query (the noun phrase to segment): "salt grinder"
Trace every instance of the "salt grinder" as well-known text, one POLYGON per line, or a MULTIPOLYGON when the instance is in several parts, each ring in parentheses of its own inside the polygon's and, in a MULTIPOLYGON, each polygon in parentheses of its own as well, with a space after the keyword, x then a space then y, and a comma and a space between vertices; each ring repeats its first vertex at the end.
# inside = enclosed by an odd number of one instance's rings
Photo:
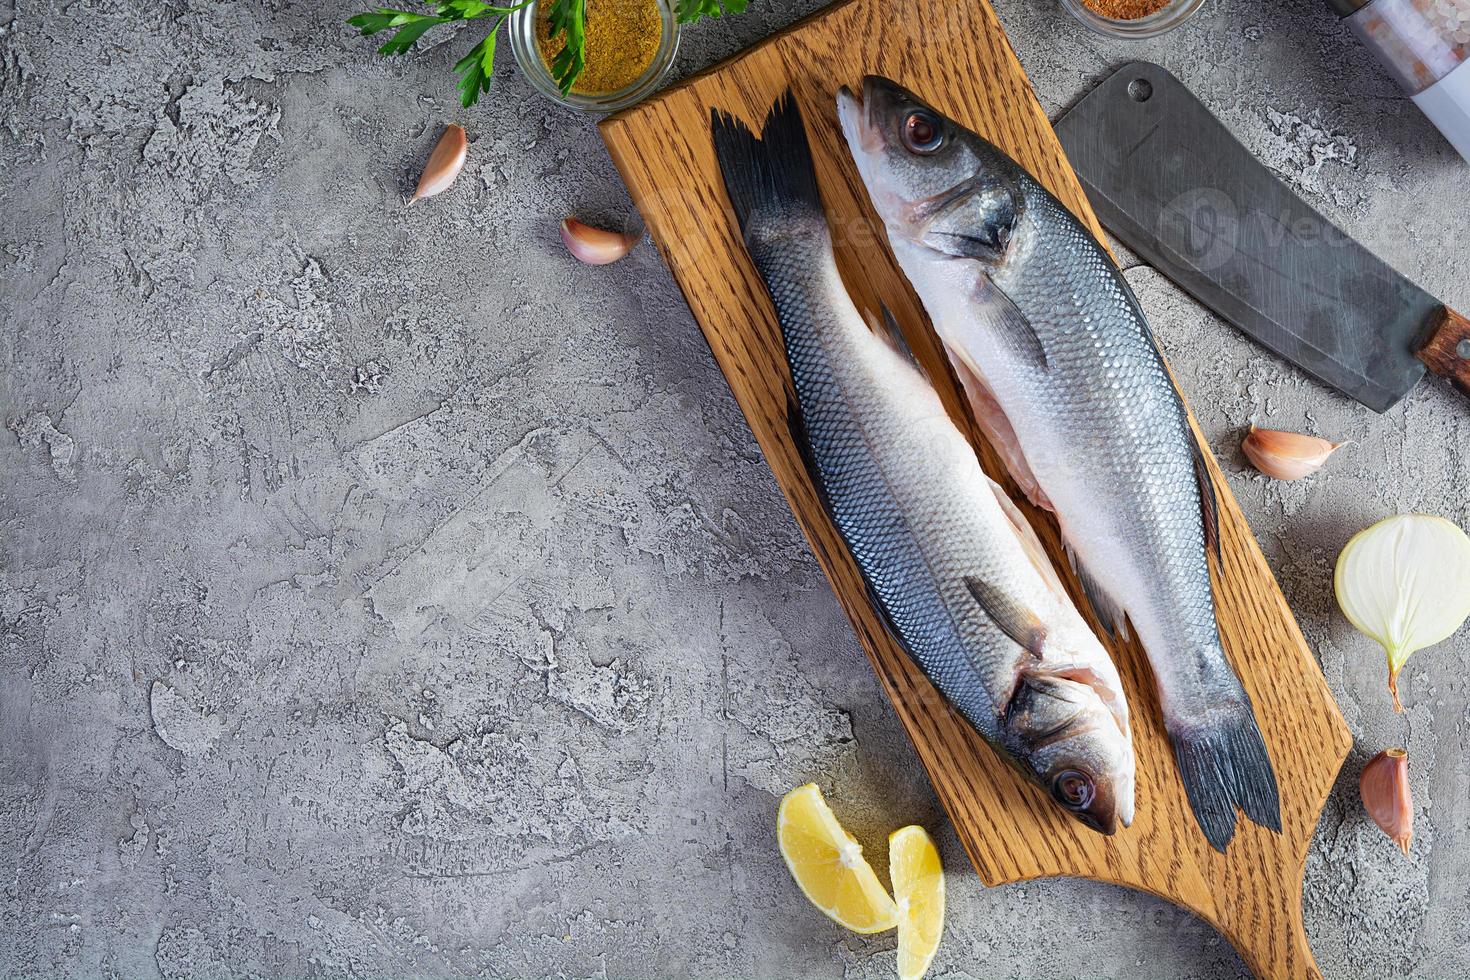
POLYGON ((1378 57, 1408 94, 1464 158, 1470 162, 1470 0, 1327 0, 1328 4, 1378 57))

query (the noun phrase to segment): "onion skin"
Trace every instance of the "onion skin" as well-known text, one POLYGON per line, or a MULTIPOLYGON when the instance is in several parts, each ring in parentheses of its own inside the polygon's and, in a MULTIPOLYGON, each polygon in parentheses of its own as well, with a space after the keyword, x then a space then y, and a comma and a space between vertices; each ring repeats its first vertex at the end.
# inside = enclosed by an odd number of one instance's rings
POLYGON ((410 203, 436 195, 448 189, 454 182, 466 162, 468 149, 467 136, 463 127, 456 124, 446 126, 428 159, 410 203))
POLYGON ((1364 768, 1360 777, 1360 792, 1364 807, 1369 816, 1395 843, 1407 857, 1413 834, 1413 805, 1409 786, 1407 754, 1403 749, 1391 748, 1378 753, 1364 768))
POLYGON ((1334 443, 1322 438, 1289 431, 1257 429, 1253 424, 1242 445, 1244 453, 1256 469, 1267 476, 1282 480, 1297 480, 1316 472, 1343 443, 1334 443))
POLYGON ((1383 519, 1352 537, 1338 557, 1334 574, 1334 592, 1341 610, 1356 629, 1378 642, 1387 656, 1389 690, 1396 711, 1404 711, 1398 692, 1398 675, 1412 654, 1448 639, 1470 618, 1470 538, 1453 522, 1432 515, 1402 514, 1383 519))
POLYGON ((581 262, 591 265, 605 265, 621 259, 629 252, 640 236, 628 233, 614 232, 590 226, 569 216, 561 222, 560 231, 562 240, 570 253, 581 262))

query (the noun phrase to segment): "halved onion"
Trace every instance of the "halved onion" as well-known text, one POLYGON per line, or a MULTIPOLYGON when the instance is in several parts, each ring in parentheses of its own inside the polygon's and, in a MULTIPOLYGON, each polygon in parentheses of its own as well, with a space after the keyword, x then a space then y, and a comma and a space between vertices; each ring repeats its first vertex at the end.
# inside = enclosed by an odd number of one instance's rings
POLYGON ((1470 614, 1470 537, 1449 520, 1429 515, 1409 514, 1387 518, 1358 533, 1348 542, 1337 560, 1334 582, 1337 601, 1352 625, 1381 644, 1387 654, 1390 690, 1396 710, 1403 711, 1397 689, 1398 674, 1412 653, 1443 641, 1459 629, 1470 614))

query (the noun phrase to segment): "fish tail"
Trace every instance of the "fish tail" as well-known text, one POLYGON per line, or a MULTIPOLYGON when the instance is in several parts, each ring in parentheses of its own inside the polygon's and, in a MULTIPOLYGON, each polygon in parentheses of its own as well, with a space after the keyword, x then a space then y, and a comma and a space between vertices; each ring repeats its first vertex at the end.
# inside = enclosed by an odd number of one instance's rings
POLYGON ((1281 829, 1279 793, 1273 767, 1250 703, 1242 691, 1242 700, 1212 706, 1193 717, 1167 725, 1179 770, 1193 814, 1211 845, 1222 854, 1234 835, 1237 805, 1251 821, 1279 833, 1281 829))
POLYGON ((768 112, 759 140, 742 122, 722 111, 711 109, 711 127, 714 148, 728 194, 745 240, 749 241, 781 227, 780 221, 823 215, 813 161, 799 107, 788 89, 768 112))

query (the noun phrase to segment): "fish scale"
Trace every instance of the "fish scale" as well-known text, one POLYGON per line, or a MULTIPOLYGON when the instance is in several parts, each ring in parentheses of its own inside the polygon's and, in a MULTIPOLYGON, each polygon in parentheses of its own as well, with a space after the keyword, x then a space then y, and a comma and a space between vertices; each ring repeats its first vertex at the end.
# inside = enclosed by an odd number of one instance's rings
POLYGON ((759 141, 741 124, 717 115, 712 124, 716 153, 751 257, 775 307, 796 396, 790 411, 792 435, 829 516, 867 585, 874 606, 894 638, 946 698, 994 748, 1084 822, 1108 833, 1132 820, 1134 764, 1125 703, 1115 667, 1059 586, 1047 579, 1033 557, 1041 548, 1023 539, 965 439, 895 331, 883 337, 866 325, 841 283, 799 113, 788 97, 773 109, 759 141))
POLYGON ((834 521, 864 576, 911 653, 967 719, 989 737, 998 741, 1003 685, 1009 686, 1023 651, 988 620, 963 590, 960 571, 998 573, 987 567, 987 555, 968 546, 983 536, 960 520, 924 516, 925 509, 954 516, 953 501, 917 501, 915 521, 936 538, 954 541, 939 554, 924 555, 915 537, 908 533, 909 518, 890 482, 909 483, 907 473, 886 474, 871 445, 909 441, 926 420, 921 411, 934 405, 910 406, 907 411, 879 404, 886 392, 876 378, 858 378, 852 388, 858 397, 849 400, 848 390, 834 381, 837 357, 851 365, 864 363, 865 358, 888 360, 890 370, 900 370, 898 358, 861 325, 844 324, 831 299, 819 306, 809 301, 812 268, 823 268, 827 280, 822 289, 840 288, 819 244, 783 239, 774 245, 752 245, 752 257, 768 283, 782 329, 802 417, 834 521), (957 600, 958 612, 943 600, 957 600))
MULTIPOLYGON (((1244 695, 1220 648, 1199 503, 1200 488, 1191 449, 1193 438, 1187 418, 1132 291, 1090 235, 1035 181, 1025 175, 1018 180, 1026 205, 1018 232, 1030 245, 994 270, 990 280, 1027 316, 1048 355, 1049 367, 1040 369, 985 355, 993 388, 1007 392, 1000 398, 1023 444, 1072 444, 1057 434, 1090 430, 1107 435, 1089 447, 1085 467, 1042 465, 1048 495, 1063 518, 1086 510, 1090 529, 1069 535, 1092 574, 1115 580, 1129 574, 1145 578, 1147 593, 1167 599, 1136 615, 1149 617, 1148 637, 1171 648, 1155 667, 1171 675, 1160 691, 1173 710, 1194 710, 1220 693, 1213 685, 1224 684, 1235 698, 1244 695), (1072 292, 1073 305, 1059 309, 1050 300, 1057 283, 1085 283, 1094 287, 1072 292), (1083 377, 1096 373, 1099 383, 1059 384, 1058 377, 1083 377), (1108 543, 1128 543, 1108 554, 1108 543), (1104 498, 1114 506, 1096 506, 1104 498)), ((1141 602, 1104 586, 1131 615, 1141 602)), ((955 330, 955 343, 965 343, 972 334, 955 330)))
POLYGON ((978 419, 1035 503, 1056 512, 1065 542, 1099 619, 1115 634, 1132 627, 1149 657, 1182 781, 1199 825, 1213 846, 1223 850, 1234 835, 1237 806, 1253 821, 1280 831, 1279 797, 1273 769, 1248 696, 1225 655, 1218 631, 1207 552, 1216 527, 1214 491, 1185 410, 1134 295, 1104 249, 1062 204, 1004 153, 887 79, 868 77, 860 100, 844 88, 838 112, 865 187, 885 223, 895 255, 923 303, 965 387, 978 419))

